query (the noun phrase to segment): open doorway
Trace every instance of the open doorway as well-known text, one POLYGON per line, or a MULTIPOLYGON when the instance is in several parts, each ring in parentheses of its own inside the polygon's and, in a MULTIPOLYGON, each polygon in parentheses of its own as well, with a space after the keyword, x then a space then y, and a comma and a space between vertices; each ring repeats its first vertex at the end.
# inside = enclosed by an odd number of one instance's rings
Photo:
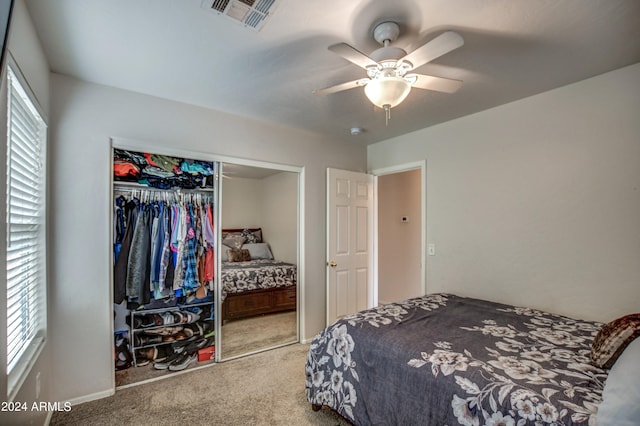
POLYGON ((424 265, 426 260, 424 250, 424 205, 423 198, 424 190, 423 167, 421 167, 377 175, 377 206, 378 218, 377 223, 378 287, 378 303, 382 304, 400 301, 425 294, 424 265))

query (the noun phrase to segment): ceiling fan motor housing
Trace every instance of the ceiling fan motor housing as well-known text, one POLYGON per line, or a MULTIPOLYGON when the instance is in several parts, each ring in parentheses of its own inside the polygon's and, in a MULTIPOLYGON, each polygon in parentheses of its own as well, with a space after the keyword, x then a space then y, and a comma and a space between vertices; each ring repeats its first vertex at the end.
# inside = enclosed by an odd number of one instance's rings
POLYGON ((396 40, 400 34, 400 30, 398 24, 394 22, 389 21, 378 24, 374 29, 374 38, 379 44, 385 45, 385 42, 391 42, 396 40))

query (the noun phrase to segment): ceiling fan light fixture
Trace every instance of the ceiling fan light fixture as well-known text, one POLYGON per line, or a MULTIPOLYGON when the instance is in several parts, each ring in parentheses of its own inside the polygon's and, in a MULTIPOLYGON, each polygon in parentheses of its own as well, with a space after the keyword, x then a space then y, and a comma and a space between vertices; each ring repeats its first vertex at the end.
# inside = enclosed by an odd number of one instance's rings
POLYGON ((364 89, 366 95, 371 102, 378 107, 386 109, 395 107, 403 101, 408 95, 411 89, 411 84, 403 78, 395 76, 381 76, 368 82, 364 89))

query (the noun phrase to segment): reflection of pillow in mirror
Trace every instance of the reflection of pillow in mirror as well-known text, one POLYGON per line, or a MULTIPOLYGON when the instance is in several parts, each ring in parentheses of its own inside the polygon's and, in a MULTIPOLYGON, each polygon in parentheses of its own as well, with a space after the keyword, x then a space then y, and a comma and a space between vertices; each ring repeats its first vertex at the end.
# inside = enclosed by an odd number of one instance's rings
POLYGON ((231 234, 226 237, 222 242, 222 244, 234 249, 240 249, 245 241, 246 241, 246 238, 240 235, 235 234, 231 234))
POLYGON ((231 262, 239 262, 250 261, 251 259, 250 253, 249 250, 243 249, 231 249, 227 250, 228 261, 231 262))
POLYGON ((243 249, 249 250, 252 259, 274 259, 268 243, 259 243, 249 244, 247 243, 242 246, 243 249))
POLYGON ((245 242, 250 244, 255 243, 262 243, 262 235, 261 230, 250 231, 249 229, 244 229, 241 234, 243 236, 246 238, 245 242))

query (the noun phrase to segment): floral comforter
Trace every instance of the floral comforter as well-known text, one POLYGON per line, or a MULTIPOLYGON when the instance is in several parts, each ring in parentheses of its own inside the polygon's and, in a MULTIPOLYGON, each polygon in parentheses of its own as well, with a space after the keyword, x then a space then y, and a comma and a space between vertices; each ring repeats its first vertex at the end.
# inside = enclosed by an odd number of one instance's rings
POLYGON ((316 336, 311 344, 306 363, 306 393, 308 401, 315 405, 326 405, 357 425, 510 425, 594 425, 607 372, 589 364, 590 344, 602 324, 577 320, 540 311, 447 294, 433 294, 375 308, 342 318, 316 336))
POLYGON ((238 262, 222 262, 222 269, 221 279, 222 287, 222 302, 228 293, 238 293, 251 290, 281 287, 296 285, 297 279, 296 265, 275 260, 261 259, 250 260, 252 261, 238 262))

